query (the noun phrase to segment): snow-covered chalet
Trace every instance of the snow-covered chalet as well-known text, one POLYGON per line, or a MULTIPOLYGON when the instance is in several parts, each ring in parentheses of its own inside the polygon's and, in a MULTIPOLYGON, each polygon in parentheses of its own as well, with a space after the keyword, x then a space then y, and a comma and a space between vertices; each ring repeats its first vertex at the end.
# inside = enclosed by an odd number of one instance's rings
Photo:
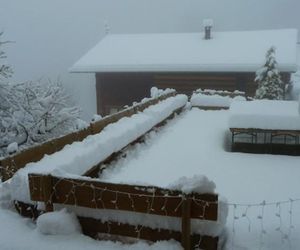
POLYGON ((291 74, 297 70, 297 29, 246 31, 214 32, 209 29, 204 32, 194 33, 171 33, 149 34, 108 34, 93 48, 72 66, 70 72, 95 73, 97 96, 97 107, 98 113, 104 115, 149 95, 149 90, 153 86, 160 88, 175 88, 178 92, 190 94, 195 89, 239 90, 245 91, 247 95, 252 96, 256 88, 254 81, 256 71, 263 65, 267 50, 272 46, 276 46, 276 57, 283 81, 288 84, 291 74))

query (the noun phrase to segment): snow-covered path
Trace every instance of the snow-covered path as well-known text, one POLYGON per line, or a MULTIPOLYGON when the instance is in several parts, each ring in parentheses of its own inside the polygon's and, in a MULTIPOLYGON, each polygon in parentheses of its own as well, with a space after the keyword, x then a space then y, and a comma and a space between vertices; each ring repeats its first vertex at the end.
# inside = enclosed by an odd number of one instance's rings
POLYGON ((145 144, 141 144, 132 148, 126 157, 115 163, 113 167, 105 171, 101 179, 109 182, 138 183, 146 183, 165 187, 170 183, 182 176, 192 176, 196 174, 203 174, 216 183, 218 193, 227 198, 230 204, 230 213, 227 224, 228 230, 231 235, 228 244, 228 249, 300 249, 300 238, 296 236, 300 234, 300 202, 294 202, 288 200, 300 198, 300 157, 267 155, 244 154, 227 152, 228 145, 228 111, 201 111, 197 109, 192 109, 171 122, 158 133, 152 133, 145 144), (265 206, 259 205, 262 201, 275 203, 265 206), (288 201, 285 203, 276 203, 281 201, 288 201), (246 203, 250 206, 240 205, 246 203))

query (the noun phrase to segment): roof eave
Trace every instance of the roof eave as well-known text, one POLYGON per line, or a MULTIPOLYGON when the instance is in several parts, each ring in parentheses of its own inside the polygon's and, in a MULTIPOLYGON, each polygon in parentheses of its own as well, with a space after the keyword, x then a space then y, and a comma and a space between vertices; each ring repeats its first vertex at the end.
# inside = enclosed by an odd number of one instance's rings
MULTIPOLYGON (((136 72, 225 72, 223 73, 230 72, 237 72, 241 73, 245 72, 256 72, 262 65, 226 65, 221 66, 213 65, 215 66, 207 65, 172 65, 174 66, 159 65, 107 65, 99 67, 100 66, 92 66, 87 67, 73 67, 68 71, 71 73, 107 73, 136 72)), ((297 64, 281 64, 278 68, 280 72, 288 73, 292 73, 297 72, 298 68, 297 64)))

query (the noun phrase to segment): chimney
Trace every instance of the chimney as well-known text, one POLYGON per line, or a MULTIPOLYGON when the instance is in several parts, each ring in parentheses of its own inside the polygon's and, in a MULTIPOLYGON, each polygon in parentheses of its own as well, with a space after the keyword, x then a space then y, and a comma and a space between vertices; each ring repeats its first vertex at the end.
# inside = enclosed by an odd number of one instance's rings
POLYGON ((204 29, 205 33, 205 35, 204 39, 207 40, 211 39, 212 38, 211 34, 211 30, 213 26, 213 19, 204 19, 203 22, 204 29))

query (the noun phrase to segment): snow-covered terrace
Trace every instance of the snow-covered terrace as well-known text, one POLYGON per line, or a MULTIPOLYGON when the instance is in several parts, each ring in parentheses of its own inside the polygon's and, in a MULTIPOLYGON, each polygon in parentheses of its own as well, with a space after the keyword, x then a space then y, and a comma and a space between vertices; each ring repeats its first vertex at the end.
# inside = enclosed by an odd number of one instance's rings
POLYGON ((255 72, 263 64, 266 51, 272 46, 276 46, 276 57, 279 64, 279 70, 283 72, 295 72, 297 68, 297 30, 293 29, 283 29, 281 30, 239 31, 223 32, 212 32, 212 39, 208 40, 203 39, 204 35, 202 32, 196 33, 172 33, 150 34, 114 34, 108 35, 78 61, 73 66, 70 70, 72 72, 255 72))
MULTIPOLYGON (((204 111, 194 108, 176 117, 160 130, 151 132, 144 143, 133 146, 126 152, 126 157, 114 162, 103 174, 99 180, 116 183, 143 184, 156 185, 162 187, 167 187, 182 176, 191 177, 195 175, 205 175, 216 184, 216 191, 222 196, 227 198, 230 210, 227 222, 227 230, 229 235, 226 249, 245 249, 249 250, 264 249, 280 250, 285 249, 299 249, 300 245, 300 206, 298 198, 300 198, 299 178, 300 174, 300 157, 233 153, 229 151, 229 111, 204 111)), ((98 249, 123 249, 123 246, 110 245, 102 241, 98 249)), ((178 248, 171 243, 157 244, 155 249, 178 248)), ((19 224, 15 217, 3 212, 12 219, 5 220, 5 225, 9 222, 19 224)), ((136 249, 145 249, 145 245, 139 245, 136 249)), ((47 156, 44 162, 50 161, 52 156, 47 156)), ((90 143, 96 143, 96 141, 89 139, 90 143)), ((82 142, 82 146, 86 149, 86 144, 82 142)), ((58 238, 58 244, 64 244, 58 238)), ((71 146, 65 148, 66 151, 70 150, 71 146)), ((34 238, 38 243, 40 238, 34 238)), ((3 228, 3 232, 10 232, 3 228)), ((62 151, 59 155, 64 156, 62 151)), ((53 173, 62 174, 57 171, 53 173)), ((24 193, 20 191, 19 196, 24 193)), ((81 147, 77 143, 76 147, 81 147)), ((16 247, 11 249, 21 249, 16 247)), ((5 243, 5 237, 2 238, 5 243)))
POLYGON ((235 153, 230 152, 230 139, 228 122, 229 118, 229 111, 202 111, 194 107, 192 110, 181 115, 172 121, 158 133, 151 133, 145 143, 134 146, 127 154, 126 158, 121 159, 103 173, 100 180, 118 183, 146 183, 165 187, 182 176, 191 176, 199 174, 203 174, 216 183, 216 191, 227 198, 230 209, 227 227, 230 236, 227 245, 227 249, 270 249, 274 250, 291 249, 298 249, 300 245, 300 240, 298 236, 300 232, 300 206, 299 202, 290 203, 290 199, 300 198, 299 178, 300 174, 300 157, 235 153))

